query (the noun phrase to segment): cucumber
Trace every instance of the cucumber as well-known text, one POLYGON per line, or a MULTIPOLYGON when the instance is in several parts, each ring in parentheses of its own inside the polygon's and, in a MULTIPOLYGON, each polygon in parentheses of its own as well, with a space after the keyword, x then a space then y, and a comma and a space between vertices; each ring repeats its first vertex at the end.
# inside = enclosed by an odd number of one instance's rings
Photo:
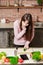
POLYGON ((28 49, 24 48, 24 52, 25 51, 28 49))

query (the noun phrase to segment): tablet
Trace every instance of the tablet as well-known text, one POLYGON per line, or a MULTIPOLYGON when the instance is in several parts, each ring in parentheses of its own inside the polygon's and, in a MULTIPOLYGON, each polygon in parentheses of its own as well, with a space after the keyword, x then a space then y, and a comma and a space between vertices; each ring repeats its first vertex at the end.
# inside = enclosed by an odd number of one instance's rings
POLYGON ((28 56, 26 54, 23 54, 19 56, 24 60, 29 60, 28 56))

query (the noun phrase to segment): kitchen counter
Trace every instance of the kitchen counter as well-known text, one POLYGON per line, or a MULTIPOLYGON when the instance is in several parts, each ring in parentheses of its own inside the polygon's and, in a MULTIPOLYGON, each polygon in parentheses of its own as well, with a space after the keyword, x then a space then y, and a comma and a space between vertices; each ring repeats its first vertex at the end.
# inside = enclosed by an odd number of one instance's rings
POLYGON ((0 23, 0 28, 13 28, 13 23, 12 22, 10 23, 0 23))
MULTIPOLYGON (((34 64, 35 65, 36 64, 41 65, 42 64, 43 65, 43 61, 38 61, 38 62, 34 60, 33 61, 31 57, 30 59, 30 53, 33 51, 40 51, 42 55, 43 53, 43 48, 29 48, 28 50, 24 51, 23 52, 23 48, 18 48, 17 54, 19 57, 20 59, 20 54, 26 54, 28 56, 29 60, 25 60, 22 64, 24 64, 25 65, 25 64, 29 65, 34 64)), ((14 52, 15 48, 0 48, 0 52, 4 51, 5 53, 6 51, 7 56, 14 56, 14 52)), ((19 64, 21 65, 20 62, 19 64)))
MULTIPOLYGON (((11 23, 0 23, 0 29, 9 29, 7 28, 12 29, 13 29, 13 22, 9 22, 11 23)), ((43 26, 37 25, 35 26, 33 27, 35 28, 43 28, 43 26)))

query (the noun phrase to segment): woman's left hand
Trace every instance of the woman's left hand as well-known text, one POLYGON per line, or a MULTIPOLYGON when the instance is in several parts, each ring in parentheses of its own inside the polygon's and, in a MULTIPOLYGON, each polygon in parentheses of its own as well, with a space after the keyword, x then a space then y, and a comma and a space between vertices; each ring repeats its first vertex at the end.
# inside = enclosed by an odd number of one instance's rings
POLYGON ((30 42, 28 40, 24 46, 24 48, 28 49, 29 48, 29 44, 30 42))
POLYGON ((25 43, 24 48, 28 49, 30 47, 28 46, 30 45, 26 44, 25 43))

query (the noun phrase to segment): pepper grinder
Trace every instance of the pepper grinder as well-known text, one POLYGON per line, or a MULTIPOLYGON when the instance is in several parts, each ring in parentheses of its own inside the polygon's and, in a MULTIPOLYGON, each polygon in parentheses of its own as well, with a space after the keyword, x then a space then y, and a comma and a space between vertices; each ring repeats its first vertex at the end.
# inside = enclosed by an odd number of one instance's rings
POLYGON ((14 55, 17 56, 17 54, 18 48, 16 46, 16 49, 14 51, 14 55))

